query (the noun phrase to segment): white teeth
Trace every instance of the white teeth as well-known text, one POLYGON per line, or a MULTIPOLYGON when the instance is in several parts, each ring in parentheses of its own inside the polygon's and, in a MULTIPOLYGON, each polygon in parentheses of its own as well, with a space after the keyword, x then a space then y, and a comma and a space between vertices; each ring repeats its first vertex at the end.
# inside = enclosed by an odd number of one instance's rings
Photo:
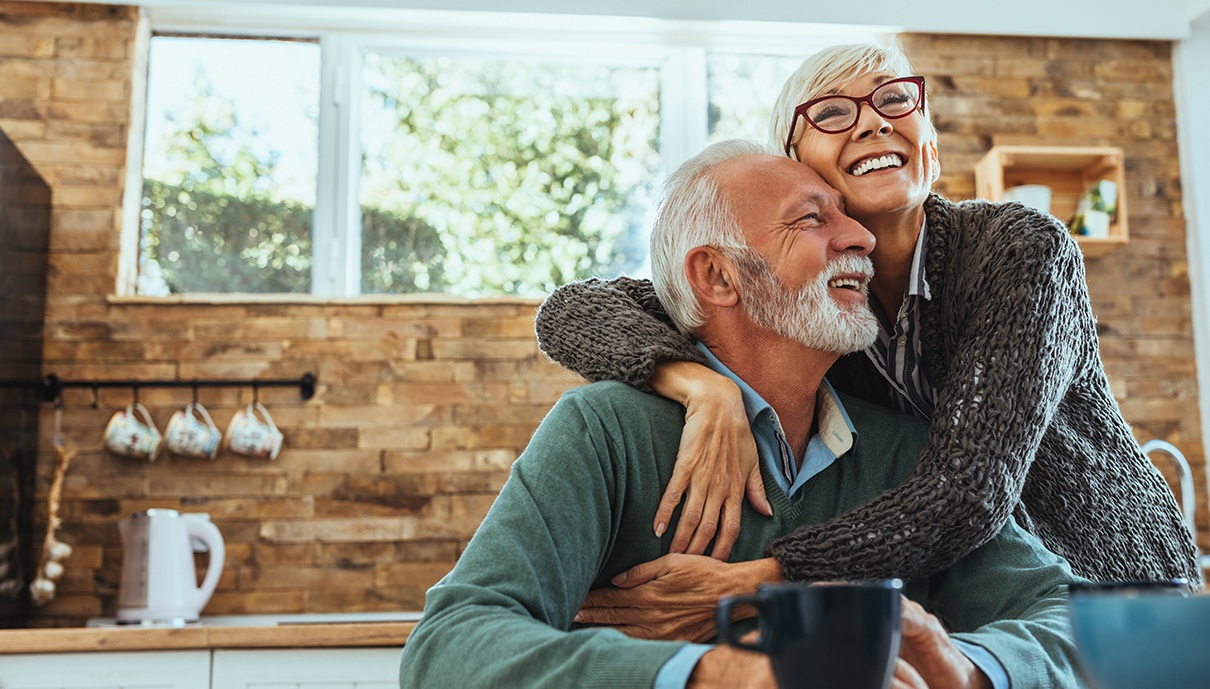
POLYGON ((901 167, 904 163, 903 158, 896 154, 887 154, 876 158, 869 158, 862 161, 851 169, 849 172, 855 176, 860 176, 870 171, 892 167, 901 167))
POLYGON ((858 280, 850 278, 837 278, 829 281, 828 286, 832 288, 843 288, 860 289, 862 283, 858 280))

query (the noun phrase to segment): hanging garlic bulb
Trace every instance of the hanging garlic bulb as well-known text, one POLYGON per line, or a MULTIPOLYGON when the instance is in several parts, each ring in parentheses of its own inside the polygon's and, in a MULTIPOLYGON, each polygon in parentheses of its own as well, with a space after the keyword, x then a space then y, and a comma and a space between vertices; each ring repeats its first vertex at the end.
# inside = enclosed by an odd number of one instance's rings
POLYGON ((31 583, 29 589, 33 602, 38 605, 43 605, 53 599, 55 595, 56 587, 55 583, 49 579, 42 577, 37 577, 31 583))
POLYGON ((67 559, 72 553, 72 548, 69 544, 53 539, 47 548, 47 559, 58 562, 67 559))
POLYGON ((63 565, 56 561, 51 560, 46 562, 43 567, 43 573, 46 578, 55 581, 61 578, 64 572, 64 568, 63 565))

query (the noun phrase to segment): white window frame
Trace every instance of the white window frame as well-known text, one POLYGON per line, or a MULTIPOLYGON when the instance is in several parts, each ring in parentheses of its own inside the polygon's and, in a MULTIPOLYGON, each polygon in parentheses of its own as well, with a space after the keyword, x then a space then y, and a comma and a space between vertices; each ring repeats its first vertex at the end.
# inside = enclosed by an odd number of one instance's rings
MULTIPOLYGON (((361 57, 366 52, 379 51, 421 56, 498 57, 566 60, 569 54, 590 63, 659 66, 661 74, 661 158, 664 175, 703 148, 707 140, 707 59, 710 51, 802 57, 828 44, 887 39, 889 28, 734 21, 680 21, 637 18, 375 9, 276 8, 224 6, 217 18, 213 9, 190 7, 154 7, 147 10, 147 32, 317 40, 321 51, 317 197, 312 230, 312 296, 319 298, 378 297, 361 294, 361 240, 358 184, 360 176, 359 94, 361 57)), ((126 189, 141 190, 145 95, 135 104, 126 189)), ((123 232, 123 266, 132 271, 138 260, 138 194, 126 194, 125 225, 123 232)), ((119 291, 133 296, 135 281, 129 275, 119 281, 119 291)), ((248 294, 249 301, 265 295, 248 294)))

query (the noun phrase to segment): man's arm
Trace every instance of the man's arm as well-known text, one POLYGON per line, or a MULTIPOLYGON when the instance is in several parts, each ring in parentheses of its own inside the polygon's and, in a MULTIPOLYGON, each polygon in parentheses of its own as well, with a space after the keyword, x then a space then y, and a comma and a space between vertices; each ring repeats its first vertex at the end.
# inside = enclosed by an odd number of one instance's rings
POLYGON ((444 686, 541 687, 596 686, 650 688, 658 669, 684 644, 635 640, 609 629, 568 630, 584 596, 602 569, 616 536, 618 517, 614 506, 624 504, 627 483, 612 455, 616 451, 603 422, 578 394, 568 394, 555 406, 513 468, 510 478, 453 571, 427 593, 425 615, 406 645, 401 668, 401 686, 419 689, 444 686))
POLYGON ((948 626, 953 638, 982 647, 992 654, 1006 670, 1013 689, 1085 687, 1077 667, 1073 639, 1067 612, 1067 585, 1084 580, 1072 573, 1067 561, 1044 548, 1039 540, 1010 520, 1003 530, 991 541, 960 560, 948 570, 929 579, 928 607, 948 626))

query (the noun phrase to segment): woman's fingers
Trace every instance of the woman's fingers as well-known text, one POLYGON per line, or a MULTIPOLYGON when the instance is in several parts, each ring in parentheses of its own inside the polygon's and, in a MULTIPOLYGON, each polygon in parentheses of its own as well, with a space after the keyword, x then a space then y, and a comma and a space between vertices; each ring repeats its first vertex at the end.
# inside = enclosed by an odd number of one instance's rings
MULTIPOLYGON (((773 516, 773 509, 768 499, 762 475, 760 470, 759 461, 755 461, 752 465, 748 473, 745 490, 748 500, 758 512, 766 516, 773 516)), ((755 454, 755 447, 753 442, 753 451, 755 454)))
MULTIPOLYGON (((691 469, 686 467, 684 462, 680 462, 679 456, 671 478, 661 498, 653 524, 654 533, 658 537, 662 537, 672 519, 672 515, 684 496, 685 489, 691 474, 691 469)), ((681 522, 686 520, 683 514, 681 522)))

